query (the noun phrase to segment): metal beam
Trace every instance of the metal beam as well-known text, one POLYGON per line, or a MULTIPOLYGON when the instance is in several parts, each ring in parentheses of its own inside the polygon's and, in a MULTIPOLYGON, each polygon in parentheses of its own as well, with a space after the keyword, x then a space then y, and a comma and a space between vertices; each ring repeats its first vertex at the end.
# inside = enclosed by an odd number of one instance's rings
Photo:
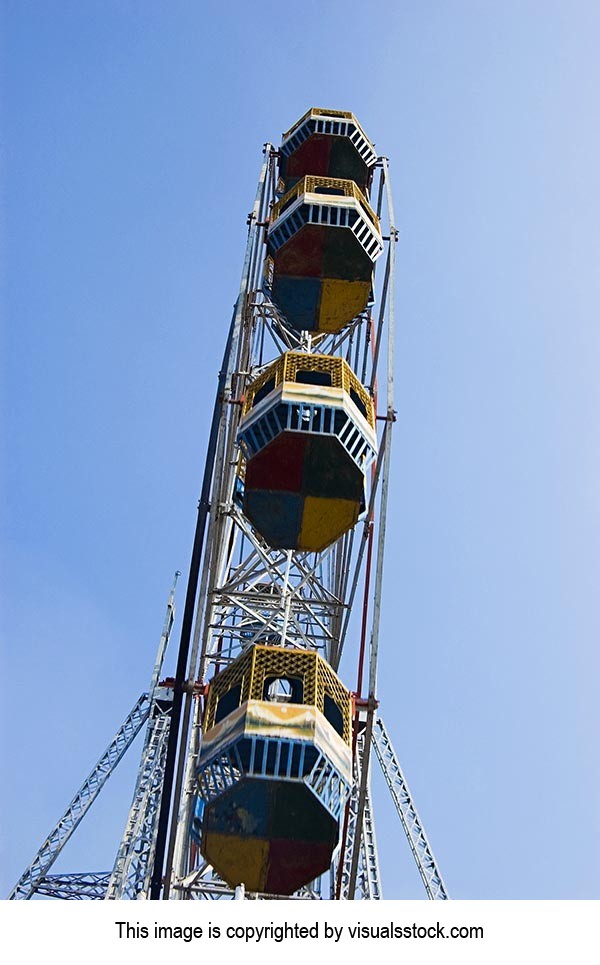
POLYGON ((173 692, 168 686, 159 684, 175 616, 175 589, 181 572, 177 571, 169 595, 163 627, 151 680, 149 696, 151 709, 134 792, 132 803, 105 897, 109 899, 134 898, 148 891, 156 843, 158 811, 162 787, 173 698, 173 692))
POLYGON ((45 876, 36 889, 36 894, 63 900, 99 900, 104 898, 110 876, 109 872, 100 873, 82 873, 45 876))
POLYGON ((150 897, 168 899, 169 895, 181 792, 185 765, 185 751, 191 706, 190 686, 194 681, 196 657, 194 650, 190 651, 205 537, 214 475, 218 481, 220 474, 220 450, 223 442, 222 427, 228 416, 227 409, 232 393, 232 383, 236 362, 239 355, 242 324, 247 308, 247 298, 251 280, 253 251, 258 248, 259 215, 262 208, 268 166, 271 158, 271 145, 265 145, 265 158, 259 178, 253 210, 250 215, 248 237, 239 293, 235 304, 216 393, 189 573, 177 664, 173 705, 168 741, 150 897), (186 696, 185 712, 183 706, 184 692, 186 696), (183 710, 184 726, 180 728, 183 710))
POLYGON ((148 718, 150 707, 149 695, 145 693, 141 695, 110 744, 80 788, 66 810, 41 846, 33 860, 8 896, 9 900, 30 899, 39 886, 67 842, 97 797, 102 788, 134 740, 148 718))
POLYGON ((373 733, 373 746, 407 838, 428 896, 432 900, 436 899, 447 900, 449 896, 429 843, 393 746, 381 718, 376 717, 373 733))
MULTIPOLYGON (((367 778, 364 809, 362 823, 358 824, 358 803, 365 744, 365 731, 363 730, 357 737, 353 771, 353 788, 349 803, 344 852, 340 857, 342 864, 339 886, 339 898, 347 900, 378 900, 382 898, 382 891, 371 799, 370 779, 367 778), (358 862, 355 882, 352 891, 350 886, 352 859, 355 847, 358 848, 358 862)), ((331 879, 332 898, 337 897, 337 881, 338 873, 335 869, 331 879)))
MULTIPOLYGON (((394 296, 396 229, 394 225, 394 214, 387 159, 382 157, 382 177, 385 182, 389 228, 389 297, 387 306, 388 328, 387 351, 387 370, 386 431, 383 445, 384 453, 383 476, 381 488, 377 534, 377 553, 371 636, 369 646, 369 684, 365 731, 365 745, 361 771, 361 780, 358 797, 357 825, 362 826, 369 773, 370 753, 375 711, 377 704, 376 698, 381 602, 389 485, 391 462, 392 425, 395 420, 394 399, 394 296)), ((350 871, 349 892, 353 893, 355 887, 359 857, 359 843, 355 842, 350 871)), ((382 319, 384 314, 384 308, 382 304, 382 319)))

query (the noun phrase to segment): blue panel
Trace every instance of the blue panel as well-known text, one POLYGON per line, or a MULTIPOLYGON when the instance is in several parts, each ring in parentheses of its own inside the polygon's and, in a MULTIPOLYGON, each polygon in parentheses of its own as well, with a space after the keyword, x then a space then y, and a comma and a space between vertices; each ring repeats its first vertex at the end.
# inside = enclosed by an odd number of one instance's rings
POLYGON ((280 838, 309 842, 328 842, 333 849, 336 843, 338 828, 337 821, 330 815, 304 784, 274 780, 245 778, 238 785, 205 806, 203 832, 265 839, 280 838))
POLYGON ((265 490, 251 491, 247 490, 244 497, 244 514, 269 543, 272 547, 292 549, 296 547, 300 530, 303 506, 303 498, 298 494, 269 491, 265 490))
POLYGON ((204 817, 204 833, 215 833, 248 837, 268 838, 270 821, 272 817, 274 788, 272 782, 265 780, 243 780, 237 787, 228 791, 217 800, 207 806, 204 817))
POLYGON ((201 829, 205 806, 205 802, 198 794, 195 799, 194 808, 190 830, 190 836, 197 844, 201 844, 201 829))
POLYGON ((280 276, 275 276, 273 283, 272 294, 273 300, 292 326, 299 329, 313 330, 317 326, 321 287, 321 279, 312 277, 299 278, 280 276))

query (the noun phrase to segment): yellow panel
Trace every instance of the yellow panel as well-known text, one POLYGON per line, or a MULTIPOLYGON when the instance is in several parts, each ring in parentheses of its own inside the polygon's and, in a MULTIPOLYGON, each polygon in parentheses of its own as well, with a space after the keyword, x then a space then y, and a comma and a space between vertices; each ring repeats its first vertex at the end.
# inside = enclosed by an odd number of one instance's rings
POLYGON ((330 694, 337 702, 344 717, 344 724, 348 723, 347 733, 342 737, 334 730, 321 711, 316 708, 303 705, 282 704, 265 701, 249 701, 247 705, 245 728, 245 737, 255 735, 263 737, 297 740, 316 745, 335 765, 338 771, 350 782, 351 778, 351 757, 348 745, 350 741, 350 697, 348 693, 338 681, 338 688, 341 693, 330 694))
POLYGON ((242 412, 244 416, 251 410, 254 404, 254 397, 261 387, 273 377, 275 382, 275 387, 281 383, 283 376, 285 360, 284 354, 265 370, 252 382, 247 387, 245 392, 242 412))
MULTIPOLYGON (((351 710, 349 693, 329 665, 314 651, 284 648, 271 645, 254 645, 239 656, 224 670, 217 674, 210 683, 208 702, 204 723, 201 755, 203 759, 216 754, 218 749, 238 739, 249 727, 249 721, 246 717, 247 708, 257 702, 262 705, 265 678, 272 676, 297 676, 302 678, 304 689, 302 711, 314 705, 323 713, 325 692, 329 693, 344 710, 344 739, 349 742, 351 710), (243 685, 240 706, 215 725, 214 719, 217 700, 240 681, 243 685)), ((276 708, 287 707, 281 718, 293 715, 298 705, 270 704, 274 712, 274 717, 279 716, 276 708)), ((326 499, 328 514, 331 504, 336 500, 326 499)))
POLYGON ((356 523, 359 513, 359 503, 352 500, 305 496, 301 530, 298 543, 298 549, 313 552, 320 551, 348 530, 356 523))
MULTIPOLYGON (((283 355, 246 386, 242 413, 243 419, 253 408, 255 395, 269 379, 274 378, 276 388, 282 384, 285 391, 289 392, 292 387, 290 383, 296 383, 298 369, 328 373, 331 378, 331 387, 307 385, 301 382, 300 389, 305 392, 318 390, 319 396, 336 388, 349 392, 351 388, 355 390, 365 406, 369 423, 374 426, 372 399, 346 361, 339 357, 313 353, 288 352, 283 355)), ((347 293, 354 291, 353 286, 361 287, 360 300, 367 300, 370 290, 370 285, 364 282, 351 282, 333 279, 322 282, 321 316, 323 313, 323 296, 328 292, 326 299, 332 299, 336 291, 336 286, 343 286, 347 293)), ((355 305, 351 305, 347 310, 352 312, 355 305)), ((357 293, 351 297, 360 298, 357 293)), ((242 474, 238 468, 238 475, 242 474)))
POLYGON ((357 281, 346 281, 339 279, 324 279, 322 283, 322 289, 318 323, 318 330, 326 332, 337 332, 366 307, 371 289, 371 282, 357 281))
POLYGON ((220 876, 232 887, 243 883, 248 890, 261 892, 265 890, 266 877, 268 869, 269 841, 264 839, 212 833, 203 834, 201 851, 220 876))
POLYGON ((201 769, 218 754, 241 738, 254 736, 302 741, 317 745, 335 764, 339 772, 346 776, 347 765, 345 756, 350 739, 351 706, 350 695, 331 670, 326 681, 320 680, 320 703, 323 707, 325 691, 336 701, 343 715, 344 723, 343 739, 337 734, 323 716, 323 711, 313 706, 254 700, 248 701, 205 734, 203 736, 198 763, 201 769))
POLYGON ((304 699, 304 704, 314 704, 316 697, 316 669, 318 656, 315 651, 310 651, 276 647, 263 645, 255 648, 255 656, 251 695, 253 699, 262 700, 265 678, 269 676, 299 676, 303 679, 304 699))
POLYGON ((254 734, 261 735, 266 733, 267 736, 300 740, 313 741, 316 724, 317 708, 298 704, 290 704, 267 701, 250 701, 247 706, 245 726, 245 735, 254 734))
POLYGON ((210 727, 205 726, 201 744, 200 760, 205 761, 215 755, 223 749, 243 737, 244 733, 247 702, 244 702, 236 709, 223 718, 218 724, 210 727))
POLYGON ((250 650, 241 655, 233 664, 223 670, 214 677, 210 686, 203 730, 206 731, 213 727, 216 708, 219 698, 225 694, 237 683, 242 683, 242 701, 247 700, 249 695, 248 691, 251 675, 251 668, 254 652, 250 650))
POLYGON ((296 381, 298 369, 313 371, 326 372, 331 376, 331 386, 340 388, 344 387, 343 373, 345 368, 349 370, 349 366, 343 358, 315 353, 311 354, 296 352, 289 352, 284 355, 285 363, 284 381, 296 381))

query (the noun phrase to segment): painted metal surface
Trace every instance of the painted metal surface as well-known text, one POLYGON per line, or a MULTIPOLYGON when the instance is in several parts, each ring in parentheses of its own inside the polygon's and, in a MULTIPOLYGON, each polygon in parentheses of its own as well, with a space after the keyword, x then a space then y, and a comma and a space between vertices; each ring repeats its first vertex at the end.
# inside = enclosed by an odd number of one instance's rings
POLYGON ((355 116, 350 112, 312 108, 284 134, 280 151, 279 173, 283 188, 287 191, 299 179, 308 174, 321 175, 354 180, 365 192, 369 188, 376 159, 375 150, 355 116))
POLYGON ((236 659, 213 677, 209 687, 203 723, 204 735, 218 723, 218 704, 237 684, 241 684, 239 704, 249 700, 265 700, 265 687, 275 678, 300 679, 302 687, 302 697, 294 702, 326 712, 325 699, 328 694, 338 705, 342 715, 340 735, 349 746, 351 734, 351 701, 349 692, 328 663, 313 649, 301 649, 299 645, 293 647, 258 645, 250 645, 236 659))
POLYGON ((379 220, 370 207, 366 198, 352 180, 313 177, 304 177, 274 206, 267 234, 268 253, 272 261, 272 270, 269 274, 271 297, 292 327, 299 330, 319 332, 337 332, 365 309, 371 297, 373 268, 383 249, 379 220))
POLYGON ((243 512, 272 547, 310 551, 320 551, 341 536, 357 522, 361 509, 364 490, 364 475, 352 461, 336 438, 314 437, 307 433, 297 433, 285 431, 247 464, 243 512))
MULTIPOLYGON (((256 762, 260 773, 265 775, 286 776, 287 756, 281 757, 281 741, 286 741, 290 744, 308 743, 330 760, 342 778, 349 783, 351 779, 351 754, 349 746, 333 729, 331 725, 317 708, 301 704, 273 703, 265 701, 248 700, 207 732, 203 738, 198 763, 200 769, 209 764, 228 748, 244 739, 248 745, 251 738, 256 737, 273 740, 272 748, 280 747, 279 759, 256 762)), ((249 759, 245 770, 251 768, 249 759)))
POLYGON ((242 884, 250 891, 289 895, 328 869, 338 838, 338 824, 304 785, 280 781, 263 781, 256 779, 246 779, 220 797, 216 803, 206 808, 203 821, 202 850, 204 855, 231 886, 242 884))
POLYGON ((352 784, 350 713, 350 694, 318 654, 263 645, 251 647, 210 683, 203 738, 199 753, 197 773, 198 797, 191 826, 191 835, 207 861, 233 887, 243 884, 251 891, 292 894, 328 868, 338 841, 340 818, 352 784))
POLYGON ((292 361, 285 356, 263 373, 256 385, 249 387, 237 438, 246 457, 242 502, 242 511, 271 547, 312 552, 322 551, 355 525, 364 509, 365 474, 377 451, 372 399, 344 360, 318 356, 295 355, 292 361))

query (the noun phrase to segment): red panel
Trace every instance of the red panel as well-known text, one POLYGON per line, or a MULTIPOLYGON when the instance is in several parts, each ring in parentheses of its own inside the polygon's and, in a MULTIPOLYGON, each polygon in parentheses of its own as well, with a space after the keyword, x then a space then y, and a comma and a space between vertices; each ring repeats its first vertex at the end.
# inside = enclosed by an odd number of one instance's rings
POLYGON ((301 489, 305 452, 308 436, 300 433, 288 431, 279 435, 263 450, 248 462, 246 469, 245 486, 247 490, 261 489, 299 493, 301 489))
POLYGON ((326 226, 312 225, 305 225, 274 255, 275 271, 276 275, 290 275, 298 277, 306 276, 311 277, 321 277, 323 266, 323 251, 327 230, 326 226))
POLYGON ((287 159, 286 172, 286 177, 301 177, 305 175, 328 175, 332 138, 324 135, 312 135, 287 159))
POLYGON ((303 885, 311 881, 329 868, 333 851, 331 844, 281 839, 272 839, 270 843, 266 881, 266 891, 271 894, 290 894, 303 885))

